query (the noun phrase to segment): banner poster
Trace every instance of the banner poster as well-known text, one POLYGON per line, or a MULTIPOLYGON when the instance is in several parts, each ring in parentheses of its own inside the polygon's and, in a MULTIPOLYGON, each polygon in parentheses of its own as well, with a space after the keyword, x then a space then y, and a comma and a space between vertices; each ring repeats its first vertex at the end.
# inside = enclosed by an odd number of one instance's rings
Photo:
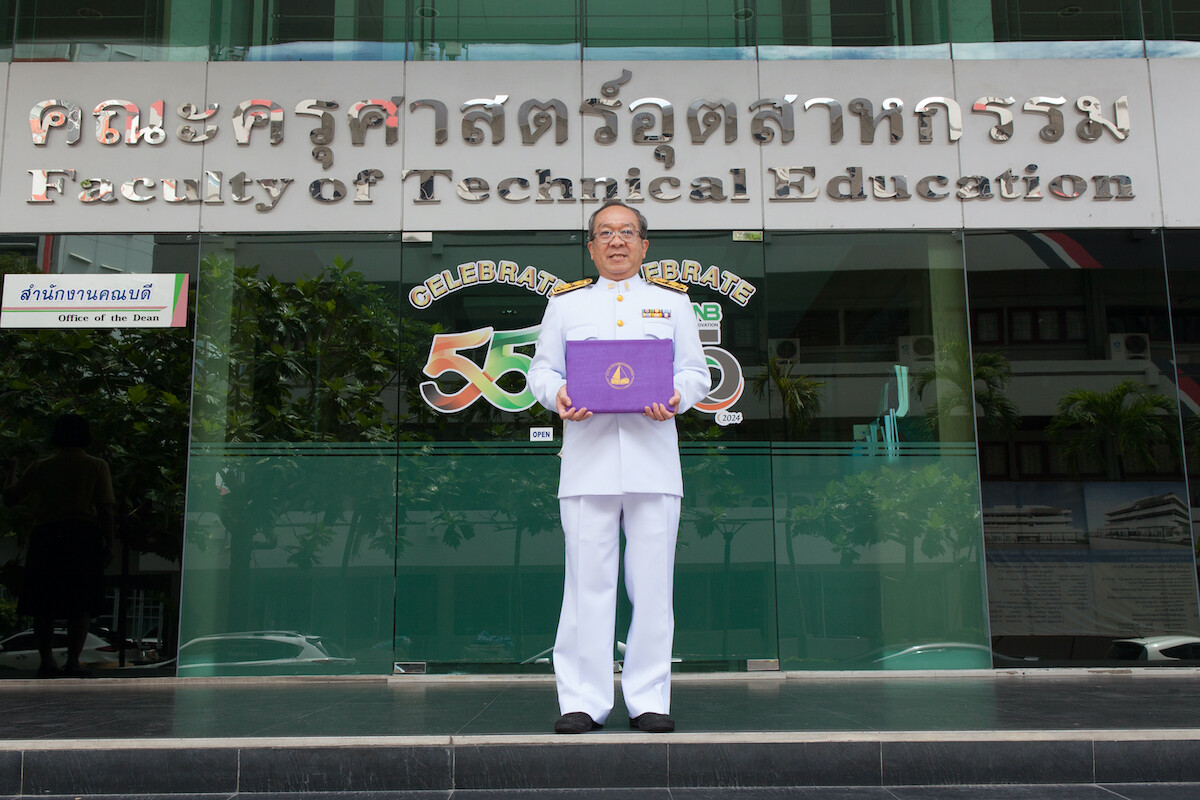
POLYGON ((992 636, 1105 636, 1115 638, 1173 633, 1200 633, 1194 548, 1190 530, 1186 486, 1181 482, 1015 482, 983 484, 983 520, 992 636))
POLYGON ((0 328, 94 328, 181 327, 187 324, 188 274, 160 274, 127 273, 108 275, 84 274, 5 275, 2 304, 0 308, 0 328))
MULTIPOLYGON (((434 332, 422 372, 430 379, 419 386, 423 401, 434 410, 445 415, 458 414, 481 400, 506 413, 518 413, 537 403, 526 381, 540 324, 508 330, 489 325, 469 330, 434 332), (520 374, 522 387, 519 391, 504 390, 500 379, 509 374, 520 374)), ((746 278, 724 267, 684 258, 655 260, 642 265, 644 276, 678 282, 696 289, 690 296, 706 361, 713 381, 709 394, 694 406, 695 411, 711 415, 719 426, 740 425, 744 420, 744 413, 733 409, 747 388, 742 366, 736 356, 722 346, 723 326, 727 313, 746 308, 759 289, 746 278)), ((457 293, 495 285, 508 285, 543 297, 567 282, 549 271, 507 259, 480 259, 459 263, 456 268, 434 272, 410 289, 407 301, 418 313, 457 293)), ((551 439, 547 428, 531 429, 530 441, 551 439)))

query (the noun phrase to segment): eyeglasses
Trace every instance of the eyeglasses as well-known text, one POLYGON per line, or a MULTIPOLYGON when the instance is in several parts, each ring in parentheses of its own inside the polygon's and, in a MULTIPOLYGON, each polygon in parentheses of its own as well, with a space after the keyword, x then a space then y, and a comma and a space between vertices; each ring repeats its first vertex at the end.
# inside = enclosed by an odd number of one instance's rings
POLYGON ((640 232, 635 230, 626 228, 618 231, 608 230, 602 230, 593 234, 592 239, 602 244, 610 243, 614 237, 619 236, 621 240, 628 243, 640 237, 640 232))

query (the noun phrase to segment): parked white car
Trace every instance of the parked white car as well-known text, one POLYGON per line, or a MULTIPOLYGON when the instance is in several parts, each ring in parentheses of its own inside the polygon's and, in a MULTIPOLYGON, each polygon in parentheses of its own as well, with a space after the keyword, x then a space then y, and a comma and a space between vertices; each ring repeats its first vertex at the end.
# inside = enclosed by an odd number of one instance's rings
MULTIPOLYGON (((32 628, 0 641, 0 669, 36 670, 40 663, 32 628)), ((106 632, 89 631, 80 658, 81 665, 86 668, 100 668, 117 667, 120 662, 120 646, 118 636, 106 632)), ((60 667, 65 663, 68 649, 67 629, 57 627, 52 638, 53 653, 60 667)), ((130 643, 126 643, 126 663, 131 664, 140 659, 140 651, 130 643)))
POLYGON ((319 636, 302 634, 294 631, 250 631, 208 635, 192 639, 179 648, 177 659, 177 674, 181 676, 210 675, 300 674, 338 674, 350 671, 355 665, 355 659, 333 656, 319 636))
POLYGON ((1128 661, 1157 662, 1167 662, 1183 660, 1200 661, 1200 637, 1181 635, 1161 635, 1157 636, 1114 640, 1107 655, 1109 659, 1128 661))

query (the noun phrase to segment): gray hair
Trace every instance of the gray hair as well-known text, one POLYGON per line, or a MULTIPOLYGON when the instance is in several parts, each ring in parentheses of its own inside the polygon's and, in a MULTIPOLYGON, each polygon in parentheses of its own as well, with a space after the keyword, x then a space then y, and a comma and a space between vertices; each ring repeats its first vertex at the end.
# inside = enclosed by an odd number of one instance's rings
POLYGON ((646 218, 641 212, 622 201, 613 199, 606 202, 590 216, 588 224, 588 241, 594 239, 594 230, 596 217, 601 212, 611 207, 620 207, 625 208, 631 211, 635 214, 640 228, 639 234, 642 239, 646 239, 648 232, 648 224, 646 218))

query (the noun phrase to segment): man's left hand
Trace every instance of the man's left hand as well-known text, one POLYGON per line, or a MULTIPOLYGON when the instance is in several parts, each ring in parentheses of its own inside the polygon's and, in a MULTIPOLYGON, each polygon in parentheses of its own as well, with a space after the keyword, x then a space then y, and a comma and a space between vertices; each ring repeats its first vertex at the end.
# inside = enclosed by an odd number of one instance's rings
POLYGON ((666 405, 655 403, 652 406, 644 407, 644 415, 658 421, 666 421, 671 419, 676 415, 681 396, 677 389, 673 394, 666 405))

